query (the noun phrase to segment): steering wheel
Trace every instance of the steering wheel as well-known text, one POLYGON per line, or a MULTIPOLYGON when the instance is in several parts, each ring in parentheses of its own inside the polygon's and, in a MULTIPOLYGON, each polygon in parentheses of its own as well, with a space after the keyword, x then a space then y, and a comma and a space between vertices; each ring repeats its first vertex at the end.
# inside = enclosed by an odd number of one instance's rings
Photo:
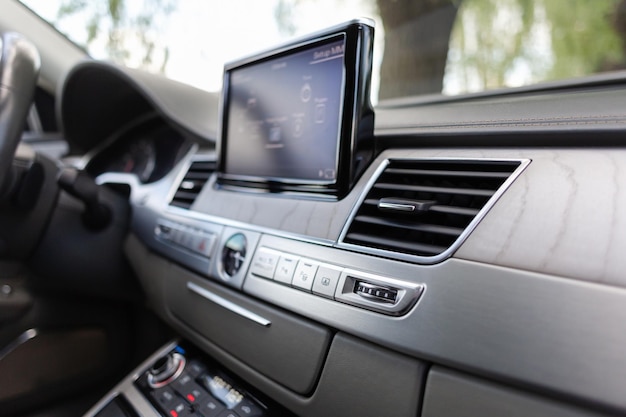
POLYGON ((19 143, 26 119, 33 97, 40 66, 40 60, 38 52, 35 46, 19 34, 12 32, 2 34, 0 41, 1 52, 0 57, 0 203, 6 197, 6 193, 12 188, 13 177, 11 168, 15 152, 19 143))

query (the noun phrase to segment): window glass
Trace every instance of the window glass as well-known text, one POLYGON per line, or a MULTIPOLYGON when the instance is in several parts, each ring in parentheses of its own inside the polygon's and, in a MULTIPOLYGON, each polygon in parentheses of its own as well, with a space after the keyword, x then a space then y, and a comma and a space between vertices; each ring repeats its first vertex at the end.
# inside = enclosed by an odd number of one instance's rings
POLYGON ((128 66, 146 69, 212 91, 220 90, 224 63, 267 48, 297 36, 357 17, 369 17, 376 22, 373 91, 373 100, 422 95, 455 95, 573 78, 610 71, 618 71, 625 67, 626 0, 251 0, 207 1, 189 0, 21 0, 97 59, 108 59, 128 66))

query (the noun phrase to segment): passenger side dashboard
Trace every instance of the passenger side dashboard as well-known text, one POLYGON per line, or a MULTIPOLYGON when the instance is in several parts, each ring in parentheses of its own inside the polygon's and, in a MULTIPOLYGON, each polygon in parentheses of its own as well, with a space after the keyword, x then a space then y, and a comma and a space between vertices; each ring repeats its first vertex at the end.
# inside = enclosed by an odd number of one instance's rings
MULTIPOLYGON (((385 150, 364 174, 353 191, 342 201, 329 202, 236 192, 214 188, 211 178, 189 210, 168 206, 159 193, 147 189, 134 213, 133 235, 128 239, 126 250, 156 310, 179 331, 260 390, 302 415, 316 415, 301 402, 329 389, 323 384, 335 384, 323 375, 335 372, 331 354, 338 340, 348 339, 358 349, 382 349, 386 354, 415 363, 414 371, 397 370, 384 381, 408 377, 413 387, 424 385, 428 364, 436 364, 431 375, 452 373, 460 385, 497 381, 525 398, 534 393, 601 410, 618 410, 624 407, 621 389, 623 355, 616 340, 622 334, 624 290, 619 287, 621 257, 608 255, 601 259, 579 258, 590 246, 583 240, 557 238, 573 235, 583 239, 585 230, 595 230, 594 238, 600 241, 611 236, 616 247, 623 244, 601 215, 603 207, 616 215, 615 206, 599 206, 575 192, 578 188, 559 188, 545 178, 571 185, 580 182, 589 191, 607 187, 602 195, 619 196, 623 178, 601 163, 608 157, 621 166, 622 152, 614 149, 589 152, 582 149, 474 149, 424 148, 385 150), (381 165, 388 159, 450 159, 531 161, 504 193, 451 258, 431 265, 341 247, 341 233, 381 165), (268 250, 283 258, 294 258, 338 272, 343 284, 350 275, 381 286, 420 288, 418 302, 399 318, 341 300, 340 291, 331 296, 268 279, 254 264, 268 250), (239 275, 232 281, 221 272, 226 240, 237 233, 246 236, 249 245, 239 275), (164 222, 187 233, 211 235, 211 251, 201 254, 158 235, 164 222), (272 322, 268 328, 221 307, 216 297, 272 322), (293 345, 310 333, 310 326, 325 335, 322 341, 293 345), (286 321, 303 320, 299 330, 285 332, 286 321), (591 272, 602 270, 602 283, 575 262, 575 258, 591 272), (587 223, 583 230, 577 221, 583 213, 587 223), (267 332, 265 349, 258 343, 267 332), (472 374, 467 381, 455 372, 472 374), (553 195, 563 189, 564 196, 553 195)), ((372 398, 392 394, 360 374, 356 363, 338 379, 352 388, 353 406, 365 401, 364 415, 377 415, 383 411, 372 398)), ((175 173, 156 186, 171 196, 192 160, 208 158, 191 153, 175 173)), ((414 415, 418 407, 408 393, 399 390, 408 402, 406 415, 414 415)), ((383 376, 388 366, 373 364, 370 373, 383 376)), ((435 383, 435 398, 425 397, 425 406, 441 399, 435 383)))

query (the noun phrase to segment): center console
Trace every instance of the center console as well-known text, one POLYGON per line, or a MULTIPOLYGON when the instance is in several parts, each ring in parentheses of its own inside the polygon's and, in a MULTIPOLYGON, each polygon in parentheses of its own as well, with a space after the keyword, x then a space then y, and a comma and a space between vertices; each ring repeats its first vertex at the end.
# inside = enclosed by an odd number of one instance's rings
POLYGON ((156 353, 140 366, 88 412, 85 416, 102 417, 155 417, 159 416, 174 417, 248 417, 289 416, 293 415, 263 396, 257 393, 249 386, 226 371, 222 367, 189 344, 172 342, 156 353))

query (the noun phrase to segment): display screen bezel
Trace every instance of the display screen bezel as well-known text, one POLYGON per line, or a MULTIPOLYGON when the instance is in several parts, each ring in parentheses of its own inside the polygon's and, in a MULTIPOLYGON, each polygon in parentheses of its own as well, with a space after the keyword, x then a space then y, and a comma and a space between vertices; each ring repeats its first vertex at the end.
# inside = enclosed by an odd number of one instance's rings
MULTIPOLYGON (((355 20, 266 52, 229 64, 225 66, 220 112, 220 129, 218 147, 219 155, 216 186, 226 188, 234 188, 259 192, 312 194, 337 198, 345 194, 358 174, 355 170, 357 145, 363 136, 371 137, 373 128, 373 114, 369 100, 369 84, 371 69, 371 57, 373 33, 373 27, 369 21, 355 20), (242 174, 229 168, 228 162, 235 150, 229 143, 228 130, 230 115, 230 95, 231 79, 234 72, 273 60, 286 59, 291 55, 318 48, 344 39, 343 73, 343 86, 340 96, 341 103, 335 149, 335 178, 313 179, 267 175, 242 174), (363 126, 362 119, 371 118, 368 124, 370 128, 363 126)), ((358 162, 363 162, 360 156, 358 162)))

